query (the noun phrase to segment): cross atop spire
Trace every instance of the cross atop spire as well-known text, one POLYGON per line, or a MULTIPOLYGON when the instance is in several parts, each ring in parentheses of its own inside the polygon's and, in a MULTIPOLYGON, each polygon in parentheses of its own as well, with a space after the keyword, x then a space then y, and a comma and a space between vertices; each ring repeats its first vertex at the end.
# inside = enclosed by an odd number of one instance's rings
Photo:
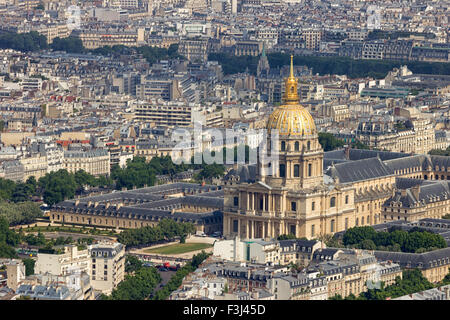
POLYGON ((290 72, 290 77, 291 79, 295 79, 294 76, 293 60, 293 55, 291 55, 291 59, 290 72))
POLYGON ((297 80, 294 76, 293 57, 293 55, 291 55, 290 74, 290 75, 285 81, 285 86, 284 103, 290 105, 299 103, 299 98, 297 89, 298 83, 297 85, 297 80))

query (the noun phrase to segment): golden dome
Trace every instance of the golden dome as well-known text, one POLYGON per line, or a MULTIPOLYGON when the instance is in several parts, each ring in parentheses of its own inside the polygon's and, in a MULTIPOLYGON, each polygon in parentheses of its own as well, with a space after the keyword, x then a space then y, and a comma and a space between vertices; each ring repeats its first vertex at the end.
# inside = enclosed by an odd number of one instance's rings
POLYGON ((316 128, 314 120, 308 110, 301 105, 300 106, 297 88, 297 80, 294 76, 293 67, 293 57, 291 54, 291 59, 290 76, 285 81, 285 93, 283 99, 284 104, 275 109, 273 113, 269 117, 267 125, 267 128, 269 135, 272 129, 276 129, 280 135, 311 135, 316 133, 316 128))

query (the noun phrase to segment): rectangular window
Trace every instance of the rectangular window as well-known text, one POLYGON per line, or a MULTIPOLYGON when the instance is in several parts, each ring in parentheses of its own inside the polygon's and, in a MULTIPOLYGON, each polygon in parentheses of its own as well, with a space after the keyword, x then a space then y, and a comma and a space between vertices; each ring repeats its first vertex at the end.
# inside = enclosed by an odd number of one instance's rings
POLYGON ((316 210, 315 209, 315 202, 312 202, 312 211, 316 210))
POLYGON ((349 196, 347 194, 345 197, 345 204, 348 204, 349 200, 349 196))
POLYGON ((348 218, 345 218, 345 230, 349 229, 348 228, 348 218))
POLYGON ((330 228, 330 232, 334 232, 335 228, 335 221, 333 218, 331 221, 330 228))
POLYGON ((291 202, 291 209, 292 211, 296 211, 296 202, 291 202))
POLYGON ((233 232, 236 232, 237 234, 238 230, 238 220, 233 220, 233 232))
POLYGON ((298 177, 300 176, 299 171, 299 165, 297 164, 295 165, 294 166, 294 177, 298 177))
POLYGON ((291 225, 290 228, 290 232, 292 235, 296 235, 296 225, 291 225))
POLYGON ((308 175, 309 177, 312 176, 312 164, 308 164, 308 175))
POLYGON ((315 224, 311 225, 311 236, 315 236, 315 225, 313 225, 315 224))
POLYGON ((285 166, 284 164, 280 164, 279 167, 280 177, 285 177, 285 166))
POLYGON ((239 204, 239 197, 234 197, 234 206, 238 206, 239 204))

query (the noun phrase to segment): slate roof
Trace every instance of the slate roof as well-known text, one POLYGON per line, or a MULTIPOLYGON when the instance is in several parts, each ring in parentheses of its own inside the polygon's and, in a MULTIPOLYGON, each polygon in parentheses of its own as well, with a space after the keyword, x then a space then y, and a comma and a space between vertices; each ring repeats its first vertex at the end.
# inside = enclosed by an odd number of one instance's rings
POLYGON ((385 205, 389 205, 393 201, 402 203, 402 207, 406 207, 408 208, 420 205, 424 205, 432 202, 436 202, 445 200, 450 198, 450 181, 440 181, 438 180, 433 183, 425 184, 421 186, 419 190, 419 195, 418 199, 411 189, 406 189, 406 194, 402 196, 401 191, 397 191, 394 196, 385 201, 385 205))
POLYGON ((410 156, 408 157, 395 159, 384 161, 385 164, 392 172, 404 169, 411 168, 419 167, 422 170, 426 170, 429 164, 430 165, 431 164, 427 156, 425 155, 413 155, 415 156, 410 156))
POLYGON ((437 165, 438 166, 442 169, 442 168, 446 168, 443 170, 448 170, 446 169, 450 167, 450 156, 442 156, 437 155, 433 155, 429 156, 429 157, 431 161, 433 171, 437 165))
POLYGON ((407 189, 412 187, 417 186, 423 185, 430 184, 434 183, 434 181, 426 180, 414 179, 410 178, 406 178, 396 177, 396 188, 399 189, 407 189))
POLYGON ((450 247, 419 254, 415 253, 392 252, 384 251, 374 251, 375 256, 377 260, 388 261, 392 261, 399 264, 403 268, 412 268, 427 269, 435 267, 442 265, 450 265, 450 247))
POLYGON ((50 286, 34 285, 36 286, 22 284, 17 288, 16 294, 20 295, 29 296, 33 299, 56 300, 63 300, 67 299, 70 294, 69 289, 65 286, 60 286, 56 287, 54 286, 50 286))
POLYGON ((338 178, 340 183, 349 183, 358 181, 367 180, 392 175, 392 173, 386 165, 378 158, 370 158, 361 160, 336 164, 327 170, 326 174, 331 176, 335 179, 338 178))
POLYGON ((382 161, 393 159, 401 158, 410 156, 410 154, 395 152, 374 150, 360 149, 349 149, 349 158, 347 158, 345 153, 345 149, 340 149, 331 151, 324 152, 324 159, 330 160, 353 161, 359 160, 379 157, 382 161))
POLYGON ((184 222, 188 221, 201 224, 212 223, 216 223, 221 221, 223 204, 223 190, 219 190, 221 187, 209 185, 202 186, 198 184, 184 183, 173 183, 164 185, 112 193, 104 195, 89 197, 77 200, 69 200, 63 201, 52 206, 53 209, 72 213, 76 213, 88 215, 110 217, 120 217, 143 220, 158 221, 164 218, 169 218, 176 221, 184 222), (189 204, 217 208, 210 211, 212 212, 195 213, 189 212, 171 212, 175 208, 181 208, 183 204, 189 204), (177 197, 165 199, 166 194, 185 193, 189 195, 182 197, 177 197), (116 204, 112 204, 107 207, 107 203, 116 201, 125 203, 118 208, 116 204), (130 204, 126 203, 127 200, 131 200, 130 204))

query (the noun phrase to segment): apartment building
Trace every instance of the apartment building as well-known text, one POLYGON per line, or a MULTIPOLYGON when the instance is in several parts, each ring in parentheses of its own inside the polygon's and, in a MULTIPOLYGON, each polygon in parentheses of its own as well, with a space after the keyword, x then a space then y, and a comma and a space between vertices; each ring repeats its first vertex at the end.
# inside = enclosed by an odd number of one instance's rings
POLYGON ((124 278, 125 268, 125 245, 118 243, 101 243, 89 246, 89 250, 91 261, 91 269, 90 271, 92 287, 96 290, 98 290, 105 294, 110 294, 124 278))
POLYGON ((55 250, 47 253, 39 252, 37 258, 35 266, 35 274, 44 274, 48 273, 54 275, 66 275, 75 272, 84 272, 90 275, 91 265, 91 259, 87 248, 80 251, 76 245, 69 245, 63 247, 61 251, 55 250))
POLYGON ((121 29, 83 29, 78 32, 78 36, 81 40, 85 48, 89 49, 93 49, 105 46, 123 45, 126 46, 137 46, 140 44, 145 42, 144 33, 144 28, 131 29, 127 29, 123 28, 121 29))
POLYGON ((24 173, 23 180, 26 181, 29 177, 34 176, 36 180, 44 176, 47 172, 48 164, 47 160, 47 156, 40 153, 34 153, 21 158, 20 157, 20 161, 24 168, 24 173))
POLYGON ((193 109, 189 104, 171 103, 136 103, 134 106, 134 119, 158 126, 162 125, 174 127, 179 126, 191 126, 193 119, 192 113, 193 109))
POLYGON ((76 171, 83 170, 88 173, 95 176, 102 175, 109 175, 110 171, 110 156, 108 151, 104 149, 95 149, 84 151, 72 150, 64 151, 64 161, 63 166, 67 171, 71 173, 75 173, 76 171))

